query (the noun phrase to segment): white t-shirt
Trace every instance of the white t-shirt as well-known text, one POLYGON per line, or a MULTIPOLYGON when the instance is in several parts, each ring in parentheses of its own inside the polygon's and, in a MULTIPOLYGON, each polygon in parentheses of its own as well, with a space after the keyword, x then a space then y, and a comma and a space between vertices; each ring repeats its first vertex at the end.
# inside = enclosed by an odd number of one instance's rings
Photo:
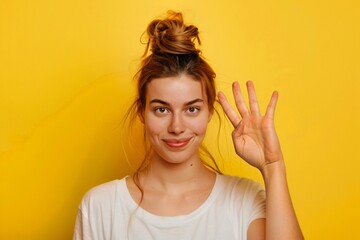
POLYGON ((115 240, 202 240, 246 240, 248 227, 253 220, 260 218, 265 218, 265 192, 260 184, 248 179, 218 174, 212 191, 207 199, 201 206, 191 213, 184 215, 167 217, 154 215, 137 206, 137 204, 132 198, 128 190, 126 183, 126 177, 120 180, 115 180, 95 187, 85 194, 80 205, 75 226, 74 239, 115 240))

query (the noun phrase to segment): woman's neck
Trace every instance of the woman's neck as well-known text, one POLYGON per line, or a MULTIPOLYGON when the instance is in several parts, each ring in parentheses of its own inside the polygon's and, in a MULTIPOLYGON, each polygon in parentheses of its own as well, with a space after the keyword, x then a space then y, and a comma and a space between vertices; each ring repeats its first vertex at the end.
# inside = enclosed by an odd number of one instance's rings
POLYGON ((197 156, 190 160, 182 163, 170 163, 163 160, 156 156, 154 156, 151 161, 148 170, 142 174, 142 185, 146 188, 150 188, 158 190, 158 191, 176 194, 180 194, 186 191, 197 188, 197 187, 212 184, 215 178, 215 174, 204 166, 199 157, 197 156))

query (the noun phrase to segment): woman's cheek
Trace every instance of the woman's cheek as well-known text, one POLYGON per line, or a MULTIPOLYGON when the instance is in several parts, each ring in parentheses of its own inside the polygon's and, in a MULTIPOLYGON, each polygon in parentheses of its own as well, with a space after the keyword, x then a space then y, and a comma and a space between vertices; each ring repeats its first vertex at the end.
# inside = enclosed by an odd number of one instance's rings
POLYGON ((208 123, 208 119, 206 118, 203 118, 199 119, 195 120, 197 121, 192 121, 191 123, 191 127, 194 132, 198 135, 201 135, 205 133, 207 128, 208 123))
POLYGON ((149 117, 145 123, 147 129, 150 134, 159 134, 165 130, 166 128, 166 121, 163 120, 165 119, 149 117))

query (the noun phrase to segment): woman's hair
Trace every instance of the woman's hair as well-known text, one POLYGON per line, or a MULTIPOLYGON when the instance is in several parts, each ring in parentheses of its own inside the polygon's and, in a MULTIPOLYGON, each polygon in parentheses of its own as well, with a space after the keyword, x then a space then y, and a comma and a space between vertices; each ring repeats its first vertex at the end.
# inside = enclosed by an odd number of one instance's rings
MULTIPOLYGON (((146 32, 148 38, 146 43, 146 47, 140 67, 139 71, 134 75, 137 82, 137 96, 131 108, 135 116, 142 118, 146 105, 146 94, 148 84, 154 79, 159 78, 172 77, 184 74, 200 82, 205 92, 208 106, 211 112, 215 111, 214 106, 216 99, 216 92, 214 80, 216 75, 208 63, 203 58, 200 51, 196 46, 196 42, 200 44, 198 28, 192 25, 188 25, 184 24, 182 14, 170 11, 166 18, 153 20, 148 26, 146 32)), ((147 168, 152 151, 151 146, 146 146, 146 152, 144 160, 134 174, 134 182, 142 192, 139 180, 139 172, 147 168)), ((200 148, 201 153, 211 159, 214 167, 202 160, 203 164, 212 169, 220 173, 220 171, 214 159, 207 149, 202 145, 200 148)))
POLYGON ((205 90, 210 110, 212 111, 216 96, 214 80, 216 75, 210 66, 202 57, 200 50, 196 48, 195 42, 200 43, 198 28, 192 25, 185 25, 183 21, 183 17, 181 13, 169 12, 167 18, 154 20, 148 25, 147 30, 148 39, 143 61, 140 69, 135 76, 137 80, 137 97, 135 104, 138 114, 142 115, 146 102, 146 92, 148 83, 155 78, 160 78, 177 76, 183 74, 187 75, 200 82, 205 90))

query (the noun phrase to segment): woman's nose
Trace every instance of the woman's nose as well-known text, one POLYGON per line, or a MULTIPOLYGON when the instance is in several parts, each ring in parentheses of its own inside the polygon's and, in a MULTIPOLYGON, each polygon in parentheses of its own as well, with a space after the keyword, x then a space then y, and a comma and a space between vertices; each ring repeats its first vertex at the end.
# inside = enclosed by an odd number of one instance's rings
POLYGON ((184 132, 184 126, 181 118, 182 117, 177 114, 174 114, 171 119, 171 121, 169 125, 168 130, 170 133, 177 134, 177 135, 183 132, 184 132))

